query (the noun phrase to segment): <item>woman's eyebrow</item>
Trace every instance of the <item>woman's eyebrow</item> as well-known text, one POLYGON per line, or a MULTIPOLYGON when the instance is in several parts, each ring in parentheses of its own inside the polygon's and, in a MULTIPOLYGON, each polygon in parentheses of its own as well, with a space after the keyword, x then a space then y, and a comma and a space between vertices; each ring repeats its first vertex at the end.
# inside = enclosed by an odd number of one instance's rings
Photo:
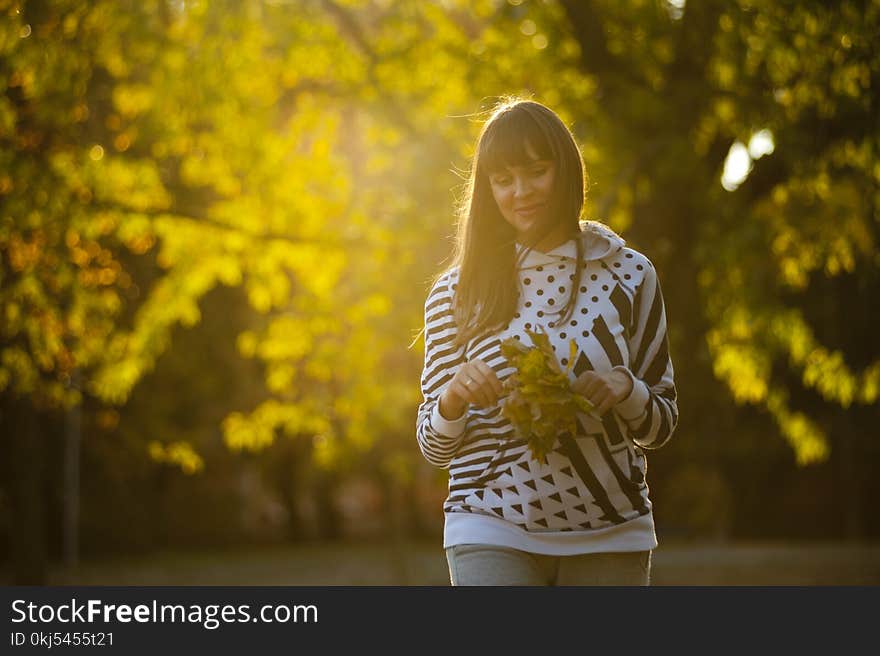
POLYGON ((530 168, 539 165, 549 165, 553 163, 553 159, 535 159, 519 164, 508 165, 503 168, 493 170, 488 173, 490 176, 499 175, 506 175, 511 170, 519 168, 530 168))

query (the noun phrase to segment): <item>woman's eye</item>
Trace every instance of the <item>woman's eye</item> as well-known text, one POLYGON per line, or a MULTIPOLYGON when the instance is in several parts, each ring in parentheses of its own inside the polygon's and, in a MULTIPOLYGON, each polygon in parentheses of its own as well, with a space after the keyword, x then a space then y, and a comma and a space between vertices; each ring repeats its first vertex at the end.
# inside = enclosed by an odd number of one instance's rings
POLYGON ((501 186, 505 186, 510 183, 510 179, 508 178, 495 178, 494 181, 495 184, 501 186))
POLYGON ((547 168, 542 168, 538 169, 533 169, 531 173, 535 176, 539 176, 543 175, 547 172, 547 168))

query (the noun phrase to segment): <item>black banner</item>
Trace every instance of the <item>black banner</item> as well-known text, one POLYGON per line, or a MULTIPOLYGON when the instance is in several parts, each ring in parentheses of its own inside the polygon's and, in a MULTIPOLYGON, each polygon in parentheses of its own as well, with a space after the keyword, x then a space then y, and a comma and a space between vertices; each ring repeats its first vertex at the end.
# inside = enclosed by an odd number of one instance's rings
POLYGON ((510 645, 544 651, 568 645, 588 651, 601 647, 626 653, 668 645, 678 651, 687 644, 704 651, 759 647, 762 652, 773 642, 788 650, 797 645, 840 650, 872 637, 874 614, 880 606, 880 587, 757 587, 541 588, 215 587, 128 587, 110 586, 30 587, 2 587, 5 627, 0 654, 45 652, 152 654, 198 653, 291 652, 307 648, 335 653, 340 650, 401 648, 410 651, 497 649, 510 645))

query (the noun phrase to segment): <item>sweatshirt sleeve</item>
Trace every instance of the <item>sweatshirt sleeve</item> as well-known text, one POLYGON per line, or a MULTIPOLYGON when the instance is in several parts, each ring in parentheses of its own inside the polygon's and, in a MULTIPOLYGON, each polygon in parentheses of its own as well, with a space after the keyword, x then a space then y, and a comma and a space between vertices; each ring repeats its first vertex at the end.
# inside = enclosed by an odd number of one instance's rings
POLYGON ((438 467, 447 468, 455 454, 463 438, 467 420, 467 412, 457 420, 447 420, 439 412, 439 397, 457 370, 464 362, 464 346, 454 346, 453 342, 457 333, 453 312, 453 289, 455 278, 451 273, 439 279, 430 292, 425 303, 425 357, 421 380, 423 400, 418 409, 416 432, 420 450, 428 462, 438 467))
POLYGON ((673 434, 678 420, 677 395, 675 386, 673 365, 669 351, 665 307, 658 277, 653 264, 645 257, 645 274, 635 293, 632 321, 629 337, 630 367, 618 366, 613 368, 622 371, 631 377, 633 385, 630 395, 615 407, 615 411, 626 423, 630 430, 630 435, 635 443, 644 448, 655 449, 664 445, 673 434))

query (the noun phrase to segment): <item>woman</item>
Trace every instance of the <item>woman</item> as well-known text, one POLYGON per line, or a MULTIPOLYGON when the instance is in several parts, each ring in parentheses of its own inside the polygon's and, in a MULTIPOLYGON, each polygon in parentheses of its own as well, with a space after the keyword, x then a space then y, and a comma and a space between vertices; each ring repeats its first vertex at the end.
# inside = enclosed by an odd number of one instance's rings
POLYGON ((665 310, 656 271, 647 257, 626 246, 622 238, 601 223, 580 220, 584 199, 583 160, 571 133, 555 113, 537 102, 516 100, 499 104, 480 132, 461 215, 454 263, 435 282, 425 302, 425 362, 421 383, 424 400, 418 410, 417 435, 421 452, 430 463, 450 470, 449 494, 445 502, 444 541, 452 585, 649 585, 651 553, 657 544, 648 491, 644 450, 662 446, 673 433, 678 417, 672 362, 668 350, 665 310), (560 434, 552 451, 538 462, 501 412, 503 381, 514 372, 500 352, 501 340, 512 337, 532 346, 525 330, 546 330, 562 367, 568 366, 570 338, 577 340, 577 357, 570 376, 573 391, 586 397, 596 407, 594 415, 580 414, 578 435, 560 434))

